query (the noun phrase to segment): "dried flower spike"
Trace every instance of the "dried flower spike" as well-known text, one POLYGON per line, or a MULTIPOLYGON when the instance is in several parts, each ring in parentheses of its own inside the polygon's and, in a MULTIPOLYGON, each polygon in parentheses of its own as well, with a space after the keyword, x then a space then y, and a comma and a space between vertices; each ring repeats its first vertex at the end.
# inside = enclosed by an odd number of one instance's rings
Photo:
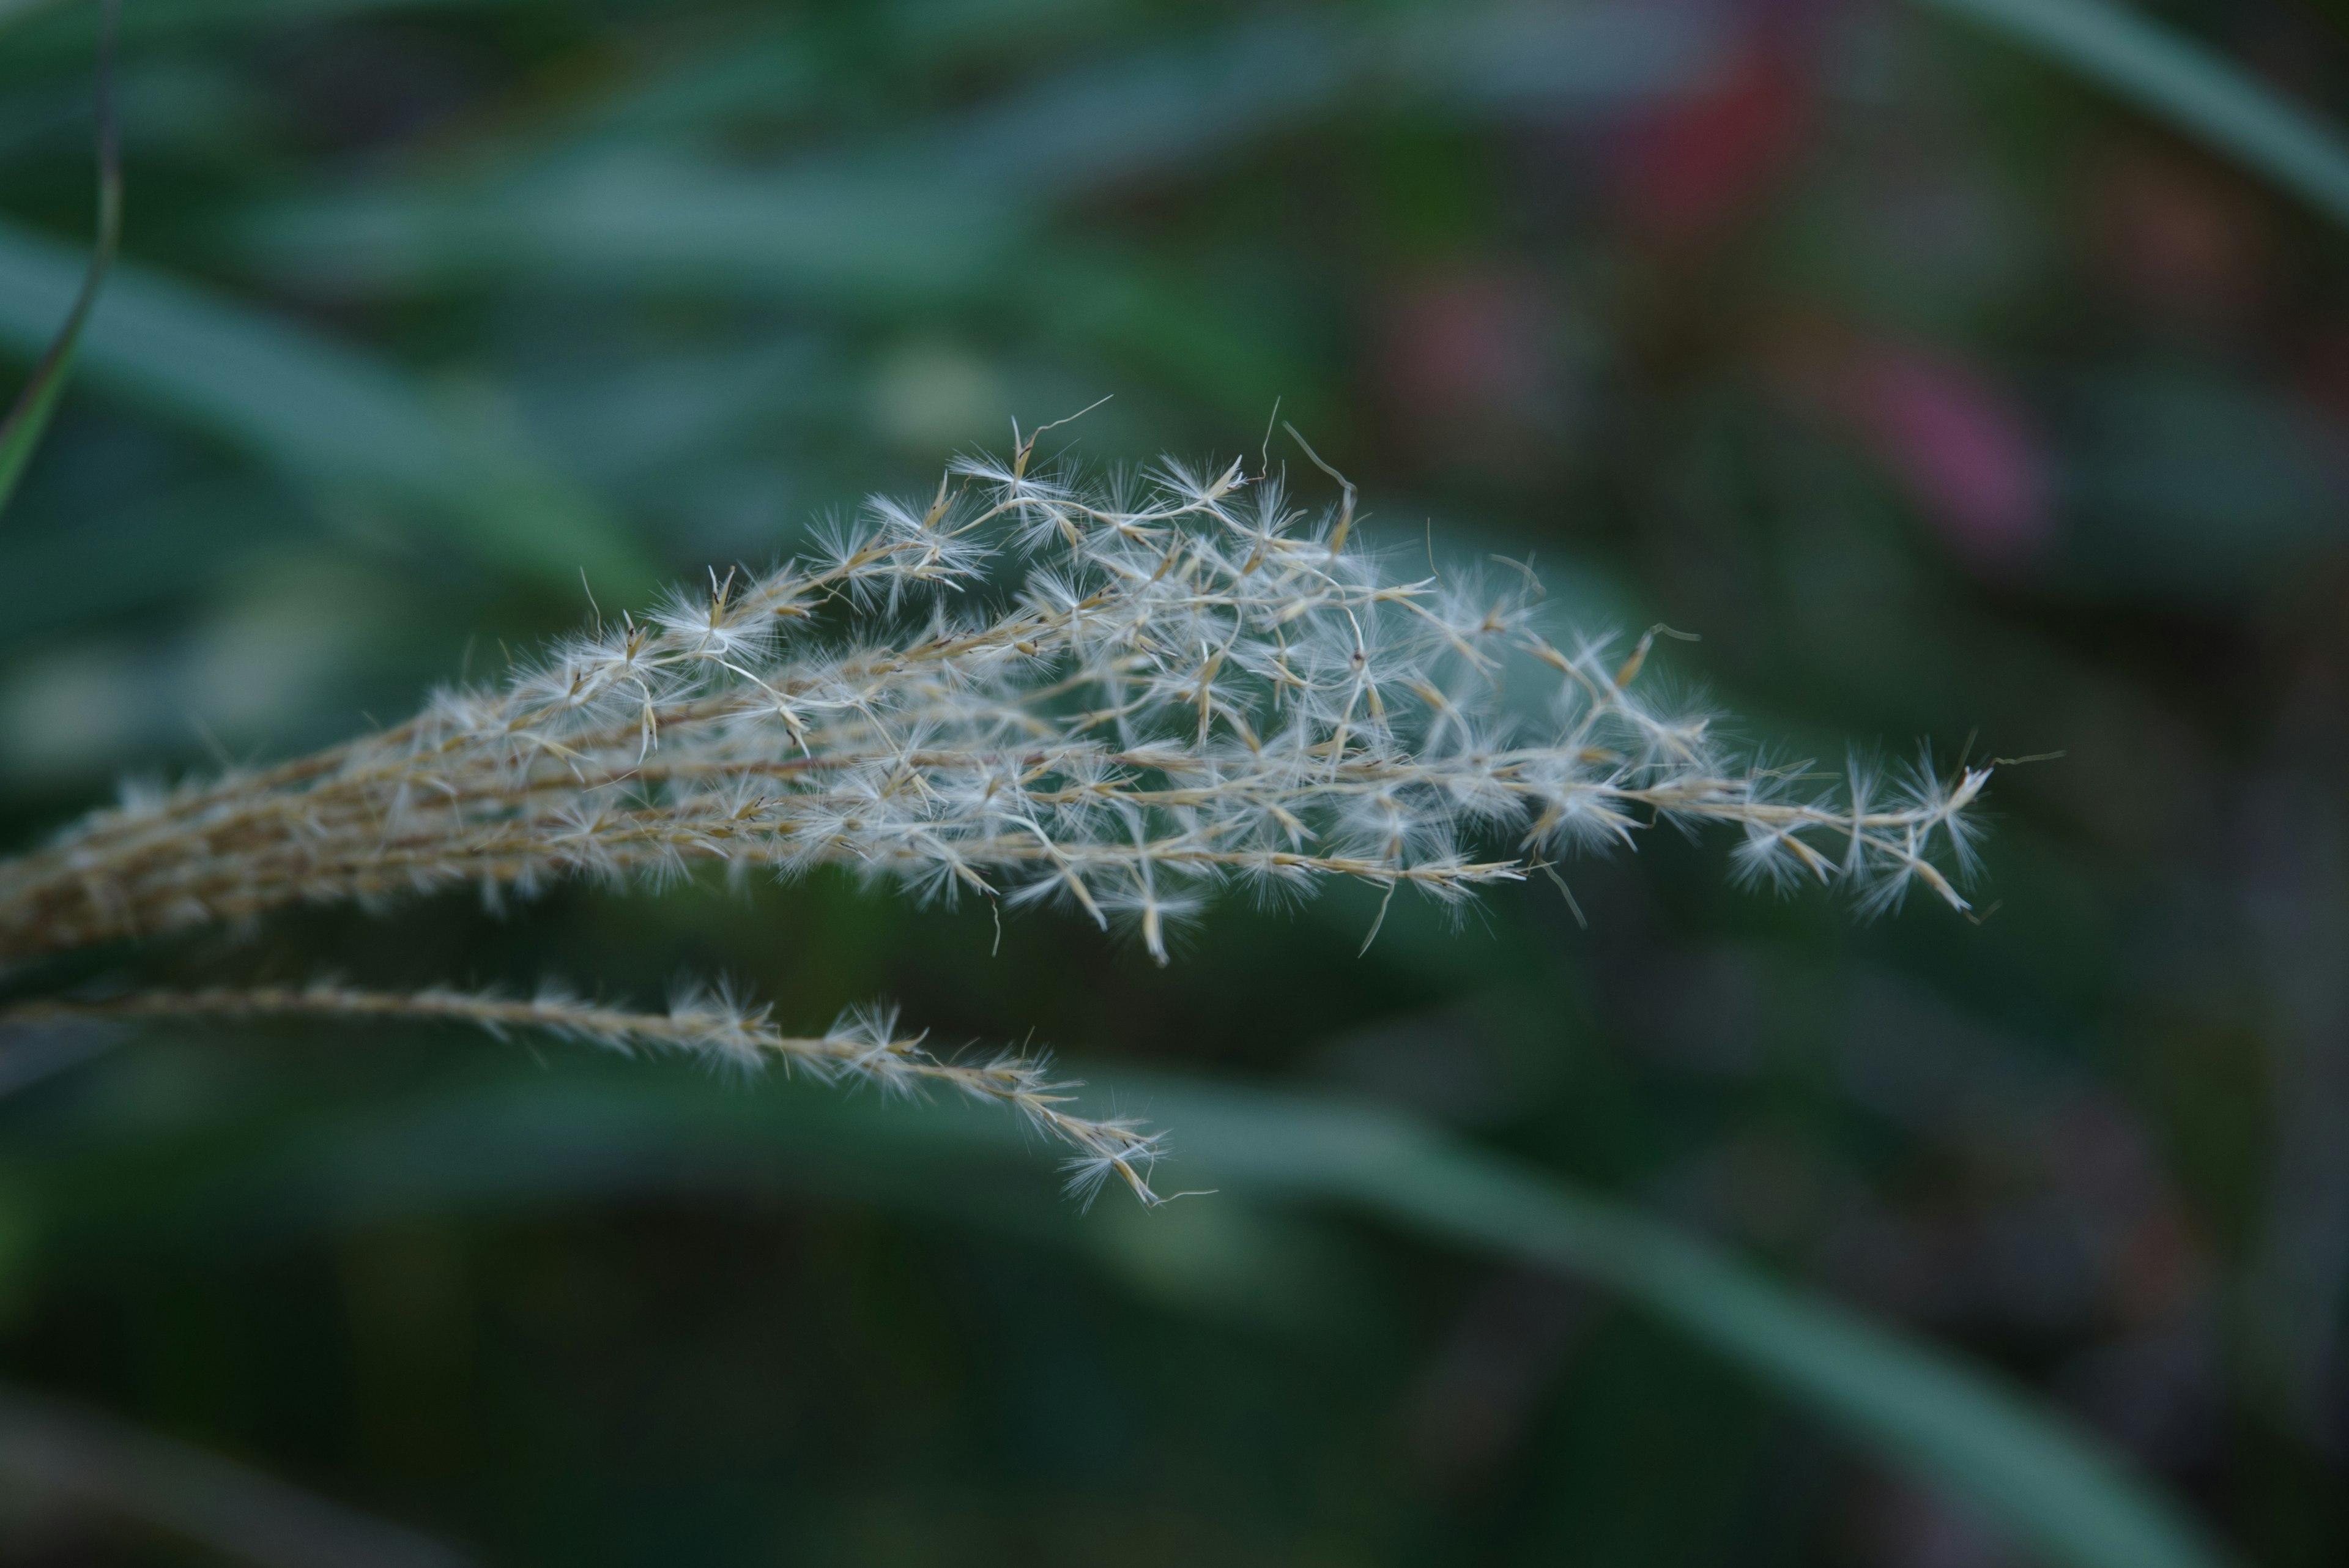
MULTIPOLYGON (((1756 765, 1723 746, 1705 717, 1668 709, 1633 690, 1658 632, 1618 656, 1604 639, 1552 639, 1530 576, 1398 578, 1362 544, 1350 484, 1338 510, 1300 510, 1278 477, 1173 461, 1097 485, 1034 464, 1032 439, 1009 460, 960 459, 926 501, 873 499, 813 555, 765 574, 718 573, 653 610, 568 639, 498 687, 444 690, 410 722, 278 767, 127 796, 36 853, 0 865, 0 960, 248 917, 296 903, 387 899, 468 882, 493 899, 572 876, 668 881, 703 862, 792 874, 830 863, 901 883, 923 898, 1061 902, 1100 924, 1127 923, 1163 964, 1171 931, 1231 883, 1287 898, 1340 877, 1453 901, 1583 846, 1632 844, 1638 828, 1661 820, 1740 827, 1739 873, 1753 880, 1842 882, 1879 910, 1919 884, 1961 911, 1985 767, 1942 778, 1927 762, 1887 789, 1856 766, 1842 785, 1756 765)), ((1145 1192, 1120 1132, 1080 1144, 1079 1182, 1114 1171, 1145 1192)))
POLYGON ((109 999, 29 1002, 0 1011, 0 1025, 71 1020, 314 1018, 359 1021, 456 1023, 502 1038, 515 1033, 542 1033, 620 1051, 685 1054, 751 1072, 774 1064, 802 1071, 826 1084, 871 1085, 889 1096, 911 1096, 935 1085, 1016 1109, 1030 1126, 1072 1148, 1071 1189, 1088 1199, 1113 1173, 1150 1207, 1164 1201, 1147 1183, 1164 1138, 1124 1119, 1092 1120, 1063 1111, 1078 1081, 1055 1078, 1047 1058, 1005 1054, 977 1063, 946 1060, 926 1048, 923 1037, 902 1034, 893 1008, 851 1009, 820 1037, 790 1037, 771 1022, 770 1007, 747 1003, 724 986, 683 991, 665 1013, 648 1013, 589 1002, 550 988, 525 1001, 492 993, 436 990, 409 993, 368 992, 325 982, 302 988, 269 987, 139 992, 109 999))

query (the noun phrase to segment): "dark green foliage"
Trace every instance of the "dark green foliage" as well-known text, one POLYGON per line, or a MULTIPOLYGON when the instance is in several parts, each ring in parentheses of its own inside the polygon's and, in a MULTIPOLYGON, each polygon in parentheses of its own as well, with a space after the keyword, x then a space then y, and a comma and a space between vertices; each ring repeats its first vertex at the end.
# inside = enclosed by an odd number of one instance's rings
MULTIPOLYGON (((1401 899, 1364 958, 1376 897, 1343 891, 1296 913, 1217 908, 1165 970, 1065 916, 916 910, 838 878, 647 897, 565 888, 501 919, 458 898, 371 915, 338 909, 0 977, 0 999, 63 986, 345 975, 365 986, 572 981, 649 1003, 679 974, 732 973, 801 1026, 880 995, 947 1040, 1050 1042, 1174 1136, 1164 1188, 1222 1187, 1154 1214, 1055 1199, 1049 1154, 974 1107, 914 1110, 539 1048, 381 1030, 157 1029, 111 1045, 12 1038, 0 1116, 0 1373, 505 1562, 1971 1563, 2157 1560, 2067 1449, 2018 1467, 2000 1386, 2100 1441, 2244 1560, 2317 1565, 2349 1544, 2349 668, 2341 151, 2308 109, 2340 105, 2349 34, 2284 4, 2158 7, 2170 35, 2108 5, 1245 6, 978 0, 826 5, 131 4, 118 79, 131 228, 47 435, 0 524, 0 836, 28 845, 131 772, 191 769, 330 742, 581 620, 714 561, 763 564, 866 491, 923 489, 943 453, 1117 396, 1062 435, 1090 462, 1256 449, 1275 404, 1364 491, 1372 536, 1405 558, 1530 557, 1554 598, 1596 627, 1691 627, 1658 670, 1833 766, 1847 746, 2065 756, 1999 772, 1979 927, 1920 905, 1882 922, 1725 886, 1722 846, 1651 834, 1637 856, 1563 866, 1588 929, 1540 878, 1473 905, 1462 925, 1401 899), (1356 1164, 1207 1091, 1201 1079, 1402 1113, 1413 1131, 1356 1164), (1831 1314, 1826 1301, 1936 1345, 1987 1380, 1947 1386, 1831 1314), (1604 1241, 1641 1215, 1687 1276, 1604 1241)), ((0 16, 0 341, 26 372, 57 330, 87 260, 93 5, 0 16)), ((53 1563, 195 1561, 181 1542, 0 1482, 0 1556, 53 1563)))

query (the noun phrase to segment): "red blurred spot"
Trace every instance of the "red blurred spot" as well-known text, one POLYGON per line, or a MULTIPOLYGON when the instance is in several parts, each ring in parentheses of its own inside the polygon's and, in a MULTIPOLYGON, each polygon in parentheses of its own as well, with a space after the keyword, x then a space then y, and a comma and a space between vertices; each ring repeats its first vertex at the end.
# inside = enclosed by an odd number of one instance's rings
POLYGON ((1806 81, 1785 51, 1755 44, 1741 51, 1720 78, 1699 92, 1668 101, 1626 128, 1615 160, 1614 179, 1630 224, 1653 237, 1669 241, 1701 239, 1743 213, 1759 199, 1801 147, 1807 121, 1806 81))

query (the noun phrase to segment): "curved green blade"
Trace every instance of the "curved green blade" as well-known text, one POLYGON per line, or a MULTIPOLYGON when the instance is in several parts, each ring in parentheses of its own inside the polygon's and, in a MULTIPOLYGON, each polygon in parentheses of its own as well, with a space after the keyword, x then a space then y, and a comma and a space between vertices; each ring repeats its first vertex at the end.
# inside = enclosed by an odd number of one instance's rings
POLYGON ((0 1385, 0 1473, 15 1490, 51 1505, 111 1513, 210 1548, 227 1560, 274 1568, 467 1568, 471 1557, 419 1532, 358 1513, 233 1460, 83 1408, 0 1385))
MULTIPOLYGON (((1086 1098, 1139 1110, 1178 1139, 1180 1187, 1222 1189, 1183 1204, 1339 1203, 1443 1241, 1588 1278, 1640 1304, 1842 1430, 1869 1453, 1969 1507, 2048 1562, 2083 1568, 2211 1568, 2226 1559, 2156 1488, 2060 1416, 1944 1351, 1757 1272, 1714 1244, 1400 1114, 1185 1078, 1120 1075, 1088 1091, 1086 1098)), ((1011 1119, 967 1106, 893 1105, 776 1087, 729 1088, 688 1071, 571 1060, 552 1076, 481 1063, 480 1078, 336 1114, 311 1109, 271 1124, 264 1109, 190 1114, 185 1127, 87 1127, 81 1154, 41 1185, 51 1224, 87 1235, 119 1225, 146 1235, 167 1207, 172 1227, 308 1228, 409 1212, 771 1183, 778 1176, 862 1201, 936 1210, 939 1194, 987 1189, 1030 1231, 1081 1241, 1089 1226, 1129 1232, 1164 1223, 1156 1213, 1106 1218, 1052 1204, 1036 1151, 1011 1119)), ((143 1062, 201 1073, 204 1056, 140 1053, 109 1071, 138 1070, 143 1062)))
MULTIPOLYGON (((616 591, 640 591, 657 577, 637 546, 592 500, 486 424, 451 419, 397 369, 356 349, 243 304, 127 262, 119 265, 78 347, 83 373, 109 389, 234 446, 304 483, 396 504, 401 516, 435 528, 476 558, 564 590, 574 590, 582 571, 616 591)), ((73 287, 75 262, 63 246, 0 220, 0 341, 30 345, 73 287)))
POLYGON ((1597 1281, 1638 1302, 1824 1417, 1920 1481, 1960 1499, 2053 1562, 2095 1568, 2208 1568, 2224 1559, 2178 1511, 2084 1433, 1951 1355, 1805 1291, 1770 1280, 1710 1242, 1537 1171, 1477 1150, 1423 1125, 1385 1113, 1192 1084, 1163 1084, 1134 1101, 1184 1135, 1185 1170, 1256 1190, 1277 1186, 1357 1205, 1438 1239, 1477 1247, 1597 1281))
POLYGON ((70 373, 82 334, 115 259, 119 243, 121 207, 119 133, 114 111, 113 70, 118 0, 103 0, 98 76, 98 214, 93 254, 65 322, 48 344, 0 427, 0 512, 4 512, 43 433, 70 373))
POLYGON ((2339 128, 2290 103, 2249 75, 2162 26, 2106 0, 1913 0, 1923 6, 1984 26, 2103 86, 2291 190, 2334 222, 2349 225, 2349 141, 2339 128))

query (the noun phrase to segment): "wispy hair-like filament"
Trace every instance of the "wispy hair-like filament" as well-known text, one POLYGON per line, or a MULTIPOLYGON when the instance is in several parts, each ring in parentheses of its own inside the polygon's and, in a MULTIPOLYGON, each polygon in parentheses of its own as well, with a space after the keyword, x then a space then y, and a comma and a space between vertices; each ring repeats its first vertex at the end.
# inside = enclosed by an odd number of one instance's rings
MULTIPOLYGON (((1549 624, 1532 571, 1402 577, 1365 546, 1350 483, 1334 510, 1303 512, 1275 476, 1175 460, 1097 485, 1032 468, 1033 437, 1008 459, 960 458, 928 499, 873 499, 807 556, 764 573, 715 572, 643 617, 598 621, 495 684, 444 689, 409 722, 298 760, 122 795, 34 852, 0 863, 0 962, 326 902, 378 903, 454 885, 525 895, 567 877, 664 885, 704 865, 792 876, 832 864, 938 900, 1065 901, 1096 922, 1131 924, 1154 961, 1229 881, 1284 899, 1342 880, 1453 901, 1581 849, 1631 846, 1656 822, 1739 829, 1735 873, 1754 882, 1843 884, 1870 913, 1894 908, 1914 887, 1964 912, 1987 766, 1939 771, 1930 758, 1888 780, 1855 763, 1842 780, 1760 764, 1724 743, 1713 714, 1669 704, 1637 684, 1666 628, 1620 645, 1549 624), (1547 685, 1544 701, 1524 700, 1528 671, 1547 685)), ((1146 1169, 1149 1138, 1101 1132, 1081 1144, 1079 1177, 1146 1169)), ((784 1046, 760 1018, 738 1030, 749 1055, 782 1054, 813 1070, 846 1058, 784 1046)), ((962 1082, 875 1044, 877 1082, 962 1082)), ((665 1025, 612 1016, 610 1043, 657 1044, 665 1025)), ((593 1008, 532 1025, 592 1033, 593 1008)), ((471 1021, 488 1027, 512 1004, 472 998, 471 1021)), ((1066 1117, 1009 1096, 1057 1137, 1066 1117)))

